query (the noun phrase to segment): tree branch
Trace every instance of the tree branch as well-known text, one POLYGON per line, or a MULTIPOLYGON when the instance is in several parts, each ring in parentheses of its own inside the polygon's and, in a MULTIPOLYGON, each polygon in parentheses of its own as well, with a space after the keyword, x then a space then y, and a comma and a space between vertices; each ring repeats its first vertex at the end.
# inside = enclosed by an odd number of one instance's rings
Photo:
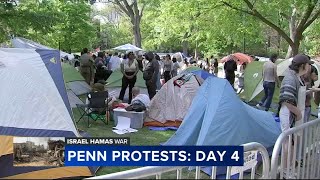
POLYGON ((133 5, 132 3, 133 7, 134 13, 136 19, 139 18, 140 18, 140 16, 138 6, 137 0, 134 0, 133 5))
POLYGON ((114 0, 114 2, 121 10, 123 12, 129 16, 130 18, 130 14, 128 10, 123 6, 119 0, 114 0))
POLYGON ((315 4, 310 1, 312 0, 309 0, 308 6, 305 11, 303 16, 297 27, 297 32, 302 32, 301 29, 302 31, 307 21, 311 15, 315 7, 315 4))
POLYGON ((140 15, 139 13, 140 19, 143 15, 143 12, 145 8, 146 4, 143 4, 141 10, 140 11, 140 15))
POLYGON ((249 0, 243 0, 252 11, 252 12, 251 16, 252 15, 258 18, 263 22, 275 30, 287 41, 290 46, 293 46, 294 44, 290 37, 279 27, 273 23, 269 20, 267 19, 255 9, 254 8, 254 7, 249 0))
POLYGON ((311 19, 308 20, 304 25, 302 29, 303 32, 308 26, 309 26, 319 17, 320 13, 320 7, 314 14, 311 19))
POLYGON ((133 18, 131 17, 132 15, 134 19, 134 15, 136 14, 134 14, 132 6, 134 3, 130 5, 129 5, 127 0, 121 0, 123 1, 126 8, 129 13, 129 17, 133 18))
POLYGON ((242 12, 252 15, 253 15, 253 13, 249 11, 235 7, 228 3, 224 1, 221 2, 226 6, 230 7, 232 9, 242 12))

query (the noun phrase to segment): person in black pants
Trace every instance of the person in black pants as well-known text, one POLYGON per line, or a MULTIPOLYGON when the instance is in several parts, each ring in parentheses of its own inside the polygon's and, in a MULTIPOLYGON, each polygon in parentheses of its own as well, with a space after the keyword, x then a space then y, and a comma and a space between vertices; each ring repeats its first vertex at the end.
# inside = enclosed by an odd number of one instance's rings
POLYGON ((232 60, 230 60, 224 63, 226 64, 224 64, 225 76, 226 78, 232 86, 234 89, 235 73, 236 69, 237 71, 237 65, 235 61, 231 59, 232 60))
POLYGON ((146 60, 148 60, 149 61, 145 68, 144 72, 143 73, 143 77, 146 82, 147 90, 148 90, 149 98, 151 99, 155 96, 157 87, 157 83, 159 70, 159 64, 154 55, 152 52, 148 52, 145 56, 146 60))
POLYGON ((121 67, 121 71, 123 75, 122 82, 122 87, 119 95, 119 99, 123 101, 126 90, 129 85, 129 102, 128 102, 130 105, 132 98, 132 90, 135 85, 137 77, 136 76, 139 70, 139 66, 137 61, 133 52, 129 52, 127 55, 127 59, 123 60, 120 67, 121 67))

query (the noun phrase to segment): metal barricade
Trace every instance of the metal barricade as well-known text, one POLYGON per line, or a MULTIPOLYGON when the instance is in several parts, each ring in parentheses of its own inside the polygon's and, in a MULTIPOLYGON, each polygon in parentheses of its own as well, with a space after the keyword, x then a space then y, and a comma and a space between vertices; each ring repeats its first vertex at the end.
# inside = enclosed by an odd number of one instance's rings
POLYGON ((270 178, 274 179, 279 178, 276 176, 280 175, 280 179, 286 178, 287 179, 309 179, 320 178, 320 119, 316 119, 296 127, 290 129, 282 133, 278 138, 274 147, 272 156, 271 165, 270 178))
MULTIPOLYGON (((258 154, 260 154, 262 158, 262 166, 263 164, 262 177, 260 178, 268 178, 269 176, 270 165, 270 161, 268 153, 264 146, 258 143, 253 142, 253 143, 244 144, 245 159, 244 160, 244 166, 238 167, 227 167, 226 179, 230 179, 230 177, 236 174, 239 174, 239 179, 243 179, 245 171, 251 170, 251 179, 256 179, 256 169, 258 165, 258 154)), ((176 179, 183 179, 182 175, 183 169, 189 167, 168 167, 156 166, 154 167, 144 167, 125 171, 104 175, 88 178, 89 179, 133 179, 146 178, 151 176, 155 176, 157 180, 162 178, 163 173, 171 172, 175 173, 176 179)), ((211 167, 211 179, 216 179, 217 173, 217 167, 211 167)), ((201 179, 201 167, 196 167, 195 175, 195 179, 201 179)))

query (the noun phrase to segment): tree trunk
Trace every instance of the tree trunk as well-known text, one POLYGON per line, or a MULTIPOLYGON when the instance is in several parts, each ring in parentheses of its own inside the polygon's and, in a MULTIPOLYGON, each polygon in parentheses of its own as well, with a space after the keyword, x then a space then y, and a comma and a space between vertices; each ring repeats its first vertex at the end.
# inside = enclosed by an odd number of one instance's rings
POLYGON ((294 8, 290 19, 289 24, 290 38, 293 42, 293 44, 289 45, 288 50, 286 55, 286 59, 290 58, 298 54, 299 52, 299 48, 302 35, 302 32, 297 32, 296 19, 296 8, 294 8))
POLYGON ((188 37, 188 33, 184 33, 186 34, 184 35, 182 43, 183 53, 185 56, 188 56, 188 52, 189 44, 188 40, 186 40, 188 37))
POLYGON ((133 26, 134 42, 135 46, 136 46, 140 48, 141 48, 141 38, 140 23, 140 17, 135 17, 134 20, 133 26))
POLYGON ((188 56, 188 41, 184 41, 182 42, 183 50, 183 54, 187 56, 188 56))

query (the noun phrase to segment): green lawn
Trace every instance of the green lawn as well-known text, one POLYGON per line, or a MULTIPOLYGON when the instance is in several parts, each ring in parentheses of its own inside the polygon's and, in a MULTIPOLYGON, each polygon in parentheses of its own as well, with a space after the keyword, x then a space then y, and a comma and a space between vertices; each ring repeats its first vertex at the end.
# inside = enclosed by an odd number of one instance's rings
MULTIPOLYGON (((174 133, 176 131, 152 131, 150 130, 146 127, 144 127, 137 132, 123 135, 117 135, 116 133, 112 132, 112 127, 114 127, 113 121, 109 122, 109 125, 105 125, 104 123, 100 121, 94 122, 91 121, 91 125, 92 124, 90 128, 87 127, 87 120, 88 119, 84 118, 77 124, 77 128, 84 131, 89 133, 92 137, 129 137, 130 139, 130 144, 133 145, 160 145, 160 143, 166 142, 174 133)), ((97 175, 102 175, 121 171, 136 168, 138 167, 102 167, 97 173, 97 175)), ((79 119, 79 115, 78 111, 74 108, 74 114, 75 120, 79 119)))

